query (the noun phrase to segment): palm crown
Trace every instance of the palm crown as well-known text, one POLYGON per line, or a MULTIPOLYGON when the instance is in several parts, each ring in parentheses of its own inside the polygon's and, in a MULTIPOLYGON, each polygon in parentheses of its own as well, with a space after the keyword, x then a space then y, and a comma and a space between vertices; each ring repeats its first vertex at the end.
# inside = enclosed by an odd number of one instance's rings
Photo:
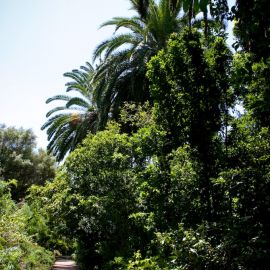
POLYGON ((48 140, 50 141, 47 147, 49 151, 55 155, 58 161, 62 160, 68 152, 73 150, 86 136, 89 131, 96 131, 97 121, 96 105, 93 102, 92 93, 93 95, 93 88, 91 82, 94 72, 93 66, 86 62, 86 66, 82 66, 79 70, 74 70, 71 72, 65 73, 64 76, 73 80, 66 84, 67 87, 66 91, 69 92, 73 91, 78 93, 76 96, 62 95, 57 95, 50 98, 45 102, 48 103, 57 101, 66 102, 63 106, 56 107, 47 113, 48 121, 42 126, 42 130, 47 129, 48 140))
POLYGON ((99 44, 94 52, 94 60, 101 59, 101 62, 94 77, 95 85, 94 97, 97 104, 99 115, 101 120, 100 127, 103 128, 107 120, 108 115, 116 117, 123 102, 128 101, 136 101, 140 102, 149 100, 149 91, 148 82, 145 76, 146 70, 146 65, 150 58, 158 52, 161 48, 165 47, 167 41, 171 33, 180 31, 182 23, 180 16, 182 1, 161 0, 157 3, 153 0, 130 0, 133 9, 137 12, 137 16, 133 16, 132 18, 116 17, 104 23, 101 27, 108 26, 114 26, 116 32, 123 27, 126 31, 110 38, 99 44))
POLYGON ((161 49, 165 47, 170 35, 174 32, 180 32, 183 26, 187 24, 200 10, 206 12, 206 7, 209 1, 205 0, 130 0, 131 8, 138 14, 130 18, 120 17, 116 17, 104 23, 101 27, 108 26, 115 26, 115 33, 120 29, 125 29, 126 31, 115 35, 98 45, 94 53, 94 61, 100 59, 96 70, 88 63, 79 70, 74 70, 63 75, 73 80, 67 84, 67 92, 74 91, 80 94, 74 97, 67 95, 57 95, 47 100, 47 104, 53 101, 61 101, 66 102, 64 106, 56 107, 47 113, 48 120, 42 127, 42 129, 47 129, 49 143, 48 150, 54 154, 58 160, 62 160, 67 153, 75 148, 89 132, 95 132, 99 129, 103 129, 107 123, 108 117, 117 118, 120 109, 124 102, 129 101, 138 102, 151 101, 148 81, 146 77, 147 62, 161 49), (184 11, 181 18, 181 10, 184 11))

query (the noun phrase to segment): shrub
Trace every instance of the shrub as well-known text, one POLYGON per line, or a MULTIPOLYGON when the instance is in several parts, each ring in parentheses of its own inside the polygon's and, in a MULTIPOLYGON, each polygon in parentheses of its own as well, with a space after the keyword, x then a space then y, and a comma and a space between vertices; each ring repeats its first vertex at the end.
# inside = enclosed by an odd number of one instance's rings
POLYGON ((53 254, 37 244, 33 241, 31 236, 27 233, 28 217, 25 211, 27 206, 22 204, 21 205, 17 205, 12 201, 9 189, 10 183, 0 181, 0 269, 5 270, 35 269, 44 270, 50 270, 53 262, 53 254))

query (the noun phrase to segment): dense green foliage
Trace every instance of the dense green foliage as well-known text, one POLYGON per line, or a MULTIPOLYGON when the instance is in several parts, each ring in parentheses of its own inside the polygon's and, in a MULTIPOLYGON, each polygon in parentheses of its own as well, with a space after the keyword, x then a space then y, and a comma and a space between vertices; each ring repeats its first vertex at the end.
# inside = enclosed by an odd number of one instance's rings
MULTIPOLYGON (((254 124, 248 116, 235 120, 228 136, 226 166, 220 167, 215 178, 210 178, 210 187, 211 216, 208 215, 205 206, 206 198, 202 192, 202 162, 188 143, 176 148, 164 158, 164 148, 167 144, 167 132, 159 129, 154 120, 156 115, 141 107, 137 109, 138 116, 131 117, 135 107, 125 106, 120 123, 133 125, 137 127, 132 135, 122 134, 117 124, 110 125, 107 130, 87 137, 82 146, 69 156, 54 182, 39 190, 39 209, 49 200, 43 210, 51 216, 51 227, 61 235, 76 240, 75 251, 83 269, 158 269, 263 269, 256 266, 268 264, 269 242, 269 195, 269 134, 267 128, 260 131, 254 130, 254 124)), ((218 150, 225 154, 225 149, 218 150)), ((225 158, 220 155, 221 162, 225 158)))
POLYGON ((46 270, 50 270, 54 259, 53 253, 36 243, 41 238, 36 235, 40 235, 48 229, 44 217, 37 213, 24 202, 28 188, 34 184, 41 187, 48 180, 52 181, 55 175, 55 159, 42 149, 35 149, 35 136, 31 130, 18 129, 1 125, 0 128, 0 269, 7 270, 37 269, 46 270))
POLYGON ((24 199, 26 190, 33 184, 37 184, 41 185, 45 183, 46 180, 52 180, 55 175, 55 160, 42 149, 36 150, 35 137, 31 130, 18 129, 11 127, 7 127, 4 125, 0 125, 0 178, 6 180, 10 180, 14 179, 17 180, 17 185, 12 188, 12 195, 15 200, 24 199))
POLYGON ((166 0, 156 1, 152 0, 144 1, 135 1, 130 1, 131 7, 136 13, 133 17, 129 18, 123 17, 116 17, 106 22, 101 26, 114 26, 116 33, 123 29, 122 33, 115 35, 98 45, 94 53, 94 59, 101 57, 102 60, 97 69, 97 73, 95 77, 96 88, 95 91, 95 96, 101 121, 101 129, 106 125, 109 111, 114 119, 118 116, 120 108, 125 101, 130 101, 143 102, 150 99, 149 92, 149 84, 145 75, 146 71, 146 65, 150 58, 157 53, 159 49, 164 48, 171 33, 181 31, 181 27, 183 23, 179 16, 183 2, 179 0, 175 1, 166 0))
POLYGON ((11 200, 5 183, 0 194, 4 224, 9 224, 9 217, 15 216, 16 229, 25 243, 6 263, 5 256, 13 242, 6 238, 9 228, 0 229, 0 265, 29 263, 28 251, 45 252, 45 266, 51 256, 38 246, 29 250, 31 243, 29 236, 41 246, 62 253, 73 253, 82 270, 94 269, 115 270, 134 269, 138 270, 267 269, 270 263, 270 104, 269 15, 268 3, 264 0, 238 1, 230 12, 226 0, 201 1, 197 0, 169 1, 130 0, 132 6, 139 15, 135 18, 115 18, 104 24, 127 29, 128 33, 116 35, 98 46, 94 57, 102 57, 95 71, 91 66, 67 74, 73 80, 66 89, 78 91, 84 97, 55 96, 48 101, 66 101, 66 106, 56 108, 49 112, 49 119, 45 125, 51 142, 49 149, 60 161, 71 149, 72 151, 58 171, 54 180, 43 186, 35 185, 28 190, 27 203, 22 206, 15 205, 11 200), (226 44, 226 37, 219 21, 234 18, 238 52, 233 54, 226 44), (196 14, 203 11, 203 20, 198 24, 196 14), (82 113, 72 114, 67 110, 80 108, 82 113), (207 17, 208 10, 214 21, 207 17))
POLYGON ((228 117, 228 110, 232 105, 233 99, 233 94, 229 88, 229 72, 231 64, 231 55, 222 38, 216 38, 210 43, 209 47, 205 47, 198 32, 188 30, 179 36, 173 36, 169 42, 166 51, 162 50, 157 56, 153 57, 149 63, 149 68, 148 75, 152 86, 151 91, 154 101, 154 110, 156 121, 162 130, 167 131, 166 142, 166 148, 163 149, 164 155, 168 155, 171 151, 182 145, 187 144, 194 150, 194 158, 199 159, 201 168, 200 175, 200 188, 205 206, 203 213, 210 218, 213 214, 215 206, 211 201, 211 186, 210 182, 211 178, 218 176, 219 170, 216 165, 221 165, 224 161, 220 156, 224 155, 222 148, 222 141, 227 141, 226 132, 221 137, 219 132, 226 128, 228 117))
POLYGON ((245 51, 250 52, 254 54, 256 59, 259 60, 263 57, 264 59, 270 56, 269 48, 270 38, 270 2, 267 0, 251 0, 247 1, 243 0, 236 0, 236 5, 232 8, 233 13, 233 17, 236 22, 236 26, 234 31, 239 40, 235 43, 236 47, 241 46, 245 51))
POLYGON ((1 180, 0 181, 0 269, 5 270, 37 269, 44 270, 50 270, 53 260, 53 254, 35 243, 32 238, 33 236, 28 233, 29 227, 29 220, 31 220, 31 211, 27 205, 17 205, 11 200, 11 196, 9 191, 9 187, 13 183, 7 183, 1 180))
MULTIPOLYGON (((115 27, 115 34, 110 38, 104 41, 97 46, 93 57, 94 61, 98 61, 95 71, 89 64, 81 69, 63 75, 72 78, 73 82, 67 84, 67 91, 74 90, 83 95, 83 99, 79 96, 72 97, 64 95, 58 95, 47 100, 47 103, 59 100, 65 101, 66 105, 62 107, 57 107, 48 112, 47 117, 50 117, 41 129, 47 129, 49 143, 48 150, 53 153, 60 162, 69 151, 73 151, 84 138, 88 132, 94 133, 98 130, 103 130, 110 119, 118 119, 121 108, 125 102, 138 102, 153 101, 149 88, 149 81, 146 76, 147 68, 147 62, 161 49, 165 48, 171 34, 181 32, 186 25, 195 25, 201 29, 203 28, 206 35, 210 36, 212 32, 220 32, 221 24, 210 22, 207 16, 207 1, 175 0, 177 1, 165 0, 156 1, 152 0, 143 1, 139 0, 130 1, 131 7, 136 13, 131 18, 125 17, 116 17, 104 23, 101 27, 110 26, 115 27), (204 19, 195 20, 196 15, 201 11, 205 14, 204 19), (213 29, 208 26, 212 25, 213 29)), ((211 7, 211 13, 218 21, 221 13, 216 2, 211 7)))

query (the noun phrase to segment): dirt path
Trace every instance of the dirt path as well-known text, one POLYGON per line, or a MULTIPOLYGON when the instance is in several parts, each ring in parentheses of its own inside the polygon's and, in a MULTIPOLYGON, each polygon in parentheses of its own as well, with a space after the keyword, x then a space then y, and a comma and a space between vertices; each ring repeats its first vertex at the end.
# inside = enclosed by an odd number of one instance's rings
POLYGON ((61 257, 57 258, 55 263, 53 267, 53 270, 77 270, 79 269, 75 262, 73 261, 68 257, 61 257))

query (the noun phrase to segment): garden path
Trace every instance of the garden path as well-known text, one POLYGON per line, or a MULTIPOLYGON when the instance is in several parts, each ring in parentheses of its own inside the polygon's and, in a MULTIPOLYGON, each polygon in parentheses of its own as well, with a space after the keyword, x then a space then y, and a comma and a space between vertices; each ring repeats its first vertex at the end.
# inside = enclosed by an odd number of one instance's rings
POLYGON ((59 257, 58 259, 57 257, 55 264, 53 266, 53 270, 77 270, 79 269, 75 262, 74 261, 69 258, 71 257, 59 257))

